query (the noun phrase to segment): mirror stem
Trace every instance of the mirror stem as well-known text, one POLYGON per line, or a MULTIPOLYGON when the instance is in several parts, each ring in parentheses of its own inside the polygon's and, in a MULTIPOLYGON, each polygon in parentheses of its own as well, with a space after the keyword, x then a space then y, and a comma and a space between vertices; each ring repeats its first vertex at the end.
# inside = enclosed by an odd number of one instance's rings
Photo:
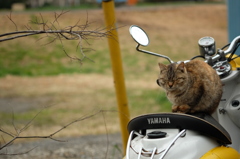
POLYGON ((169 57, 155 53, 148 51, 139 49, 140 45, 141 44, 137 44, 136 49, 137 51, 145 53, 156 56, 161 57, 167 59, 170 63, 174 63, 169 57))

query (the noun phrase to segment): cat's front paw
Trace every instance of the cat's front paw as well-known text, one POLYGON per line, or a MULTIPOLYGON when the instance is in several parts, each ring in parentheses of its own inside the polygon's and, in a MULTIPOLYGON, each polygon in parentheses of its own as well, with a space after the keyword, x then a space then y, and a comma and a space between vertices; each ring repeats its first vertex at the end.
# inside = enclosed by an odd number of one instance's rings
POLYGON ((178 106, 172 106, 172 112, 179 113, 188 113, 191 109, 192 108, 188 105, 182 105, 178 106))
POLYGON ((172 108, 172 112, 175 112, 175 114, 178 110, 178 106, 173 105, 172 108))

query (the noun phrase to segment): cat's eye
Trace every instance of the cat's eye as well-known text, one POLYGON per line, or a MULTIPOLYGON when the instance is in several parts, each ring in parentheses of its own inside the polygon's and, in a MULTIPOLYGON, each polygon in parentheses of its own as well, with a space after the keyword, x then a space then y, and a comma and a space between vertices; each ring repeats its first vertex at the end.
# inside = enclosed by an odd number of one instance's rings
POLYGON ((163 78, 159 78, 158 80, 158 84, 163 85, 166 83, 164 79, 163 78))
POLYGON ((162 69, 161 71, 160 69, 160 74, 164 74, 167 70, 166 69, 162 69))
POLYGON ((184 81, 186 79, 184 77, 180 77, 178 78, 177 79, 178 83, 180 83, 184 81))

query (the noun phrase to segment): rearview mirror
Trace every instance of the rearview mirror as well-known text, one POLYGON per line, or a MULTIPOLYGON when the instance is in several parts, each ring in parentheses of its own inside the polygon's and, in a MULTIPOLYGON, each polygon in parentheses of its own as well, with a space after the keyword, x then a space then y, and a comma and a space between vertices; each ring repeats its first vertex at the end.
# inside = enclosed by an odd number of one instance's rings
POLYGON ((147 46, 149 43, 149 39, 147 35, 144 30, 139 27, 140 26, 133 25, 131 26, 130 26, 129 30, 132 37, 137 43, 143 46, 147 46))

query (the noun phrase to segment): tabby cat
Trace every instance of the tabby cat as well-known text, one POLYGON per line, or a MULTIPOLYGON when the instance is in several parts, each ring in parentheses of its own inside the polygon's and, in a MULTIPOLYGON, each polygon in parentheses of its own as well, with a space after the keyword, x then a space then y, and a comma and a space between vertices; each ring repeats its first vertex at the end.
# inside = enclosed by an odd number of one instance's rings
POLYGON ((222 93, 222 84, 220 79, 216 72, 213 68, 203 61, 199 60, 193 60, 187 63, 182 62, 178 64, 177 63, 173 63, 166 65, 159 63, 160 70, 160 74, 157 80, 158 85, 165 89, 168 98, 173 104, 172 108, 172 112, 187 113, 189 114, 201 112, 211 114, 215 111, 221 99, 222 93))

